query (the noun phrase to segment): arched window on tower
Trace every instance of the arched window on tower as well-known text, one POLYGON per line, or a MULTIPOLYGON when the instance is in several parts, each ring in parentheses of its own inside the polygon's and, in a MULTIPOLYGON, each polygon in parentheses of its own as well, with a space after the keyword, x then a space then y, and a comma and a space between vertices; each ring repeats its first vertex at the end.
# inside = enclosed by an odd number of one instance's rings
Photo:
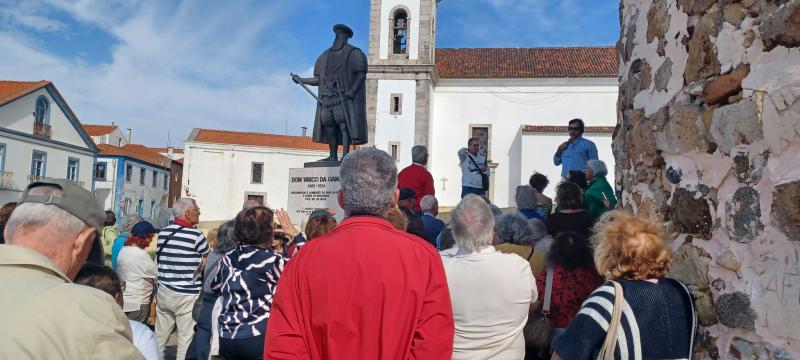
POLYGON ((393 41, 393 54, 407 54, 408 38, 408 15, 404 9, 397 9, 394 13, 392 18, 393 20, 392 35, 393 41))

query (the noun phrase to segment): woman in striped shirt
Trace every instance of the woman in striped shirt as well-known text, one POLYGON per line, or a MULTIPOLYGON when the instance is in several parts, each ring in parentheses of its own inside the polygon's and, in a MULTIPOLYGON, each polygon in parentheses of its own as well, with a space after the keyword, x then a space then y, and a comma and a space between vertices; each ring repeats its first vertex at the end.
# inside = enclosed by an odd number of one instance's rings
POLYGON ((218 320, 220 331, 219 352, 221 357, 227 359, 262 359, 263 355, 265 335, 275 289, 286 260, 272 249, 274 212, 267 207, 255 207, 239 213, 235 220, 234 235, 238 244, 223 257, 219 270, 212 284, 213 289, 220 292, 222 304, 222 311, 218 320))
POLYGON ((615 290, 612 281, 620 282, 623 292, 624 303, 614 354, 615 359, 690 359, 696 323, 691 296, 685 286, 676 280, 664 277, 671 264, 671 254, 664 244, 665 235, 663 229, 656 223, 619 211, 614 211, 605 214, 600 221, 601 225, 595 239, 594 261, 599 273, 608 281, 593 292, 567 327, 564 333, 555 340, 553 346, 554 354, 553 359, 596 359, 603 345, 612 315, 615 296, 615 290))

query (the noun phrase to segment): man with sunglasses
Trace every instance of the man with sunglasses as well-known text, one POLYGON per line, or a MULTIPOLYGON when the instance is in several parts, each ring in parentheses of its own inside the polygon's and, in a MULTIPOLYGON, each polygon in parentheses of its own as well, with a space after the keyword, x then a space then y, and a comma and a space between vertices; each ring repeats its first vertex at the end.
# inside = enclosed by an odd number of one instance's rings
POLYGON ((554 156, 553 161, 556 166, 562 165, 562 169, 561 173, 562 179, 566 179, 570 171, 583 171, 588 160, 598 160, 598 155, 596 145, 591 141, 582 137, 584 130, 584 124, 583 120, 577 118, 569 121, 568 127, 568 131, 570 138, 559 146, 554 156))

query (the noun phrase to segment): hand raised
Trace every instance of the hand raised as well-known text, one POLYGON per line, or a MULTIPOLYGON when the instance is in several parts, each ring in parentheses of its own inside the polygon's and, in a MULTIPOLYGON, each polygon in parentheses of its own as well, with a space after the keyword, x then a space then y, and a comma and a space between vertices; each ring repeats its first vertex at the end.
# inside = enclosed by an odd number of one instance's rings
POLYGON ((283 209, 279 209, 275 211, 275 213, 281 226, 281 229, 275 229, 274 231, 279 234, 284 234, 292 238, 296 237, 300 232, 291 221, 287 212, 283 209))

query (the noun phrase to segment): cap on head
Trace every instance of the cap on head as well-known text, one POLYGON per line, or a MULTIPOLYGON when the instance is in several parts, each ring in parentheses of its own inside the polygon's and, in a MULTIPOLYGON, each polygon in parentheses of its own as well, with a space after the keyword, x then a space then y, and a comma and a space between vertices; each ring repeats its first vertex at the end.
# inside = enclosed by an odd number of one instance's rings
POLYGON ((337 24, 333 26, 333 32, 336 34, 343 34, 347 36, 348 38, 352 38, 353 34, 353 32, 351 28, 346 25, 342 24, 337 24))
POLYGON ((333 216, 336 214, 336 211, 332 209, 314 209, 309 216, 309 220, 316 217, 324 215, 333 216))
POLYGON ((409 188, 400 188, 399 200, 406 200, 411 198, 416 197, 416 195, 415 191, 409 188))
POLYGON ((105 211, 99 204, 93 194, 76 183, 65 179, 47 179, 34 182, 29 185, 22 195, 19 203, 38 203, 55 206, 73 215, 88 225, 93 227, 99 232, 102 230, 106 217, 105 211), (29 190, 42 186, 51 186, 59 188, 62 192, 62 196, 42 195, 31 195, 29 190))
POLYGON ((141 221, 135 224, 131 230, 131 234, 137 237, 145 237, 152 234, 159 232, 161 230, 151 226, 153 225, 146 221, 141 221))

